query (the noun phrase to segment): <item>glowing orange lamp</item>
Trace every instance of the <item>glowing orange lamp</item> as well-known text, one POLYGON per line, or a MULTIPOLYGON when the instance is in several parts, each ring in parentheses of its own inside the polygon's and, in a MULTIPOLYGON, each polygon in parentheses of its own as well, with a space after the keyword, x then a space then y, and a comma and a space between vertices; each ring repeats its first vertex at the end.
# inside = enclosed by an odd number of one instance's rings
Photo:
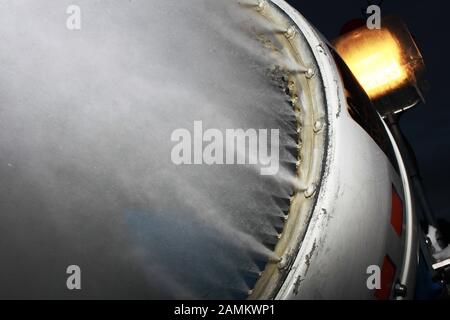
POLYGON ((420 101, 424 101, 422 91, 426 85, 423 79, 425 68, 423 59, 410 33, 404 23, 393 17, 382 20, 382 28, 371 30, 364 26, 344 34, 334 41, 336 50, 348 66, 379 112, 383 115, 400 112, 414 106, 420 101))

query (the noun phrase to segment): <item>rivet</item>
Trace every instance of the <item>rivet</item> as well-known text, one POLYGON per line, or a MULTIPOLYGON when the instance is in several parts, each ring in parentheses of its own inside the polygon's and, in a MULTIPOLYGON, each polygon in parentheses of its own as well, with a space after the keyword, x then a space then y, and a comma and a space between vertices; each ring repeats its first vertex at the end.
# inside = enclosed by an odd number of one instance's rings
POLYGON ((286 265, 287 259, 281 259, 281 260, 278 264, 278 268, 281 269, 285 269, 286 267, 286 265))
POLYGON ((265 10, 263 9, 265 9, 267 5, 267 1, 265 0, 259 0, 257 6, 257 11, 261 12, 265 10))
POLYGON ((296 33, 295 27, 293 26, 291 26, 286 30, 285 35, 288 39, 291 39, 295 37, 296 33))
POLYGON ((317 133, 321 131, 323 129, 324 125, 322 121, 318 120, 314 123, 314 132, 317 133))
POLYGON ((314 77, 315 75, 315 70, 312 68, 308 68, 306 72, 306 78, 310 79, 314 77))
POLYGON ((311 197, 315 194, 316 190, 316 186, 314 183, 312 184, 305 190, 304 194, 306 198, 310 198, 311 197))

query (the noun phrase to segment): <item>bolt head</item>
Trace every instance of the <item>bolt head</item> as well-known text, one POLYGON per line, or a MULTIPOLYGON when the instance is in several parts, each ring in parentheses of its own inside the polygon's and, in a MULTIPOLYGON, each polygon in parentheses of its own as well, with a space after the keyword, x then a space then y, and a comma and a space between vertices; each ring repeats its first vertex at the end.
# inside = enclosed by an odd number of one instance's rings
POLYGON ((316 186, 315 184, 311 184, 305 191, 304 193, 306 198, 310 198, 311 197, 315 194, 316 190, 316 186))
POLYGON ((323 129, 324 125, 325 124, 321 121, 319 120, 315 122, 314 125, 314 130, 316 133, 321 131, 323 129))
POLYGON ((296 31, 294 26, 290 26, 286 31, 285 34, 288 39, 292 39, 296 34, 296 31))
POLYGON ((315 70, 312 68, 308 68, 306 72, 306 77, 309 79, 313 78, 315 75, 315 70))
POLYGON ((262 11, 264 10, 267 4, 266 0, 259 0, 257 6, 257 10, 261 12, 262 11))

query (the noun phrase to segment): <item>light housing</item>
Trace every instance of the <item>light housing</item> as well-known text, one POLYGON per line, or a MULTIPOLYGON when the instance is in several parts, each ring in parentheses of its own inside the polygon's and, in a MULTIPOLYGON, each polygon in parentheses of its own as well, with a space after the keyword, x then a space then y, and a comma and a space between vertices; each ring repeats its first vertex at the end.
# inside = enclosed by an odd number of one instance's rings
POLYGON ((345 62, 367 94, 380 114, 384 116, 391 113, 398 113, 414 106, 420 102, 424 102, 423 93, 427 85, 424 79, 425 65, 421 54, 414 40, 405 24, 400 19, 393 17, 383 18, 381 29, 370 30, 365 26, 353 30, 342 35, 333 42, 336 50, 345 62))

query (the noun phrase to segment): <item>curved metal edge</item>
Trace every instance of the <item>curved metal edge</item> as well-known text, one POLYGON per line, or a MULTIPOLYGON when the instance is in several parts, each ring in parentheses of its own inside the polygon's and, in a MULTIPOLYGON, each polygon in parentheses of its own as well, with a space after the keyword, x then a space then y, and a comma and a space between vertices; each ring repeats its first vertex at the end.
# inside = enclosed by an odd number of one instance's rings
POLYGON ((414 202, 412 198, 412 191, 406 168, 399 148, 393 136, 384 120, 382 121, 388 135, 394 150, 399 167, 404 193, 404 199, 406 212, 405 243, 405 249, 402 268, 400 275, 400 284, 408 288, 406 297, 397 297, 398 301, 406 298, 411 299, 414 297, 416 272, 416 268, 419 258, 419 247, 417 235, 417 222, 416 220, 414 202))
POLYGON ((291 205, 285 226, 275 250, 280 257, 279 261, 269 261, 265 269, 251 293, 248 299, 274 299, 284 283, 293 265, 294 260, 299 251, 311 220, 312 215, 318 199, 318 187, 323 178, 328 142, 328 117, 326 99, 322 75, 318 70, 317 58, 316 54, 322 47, 311 46, 305 37, 303 31, 287 13, 274 2, 270 2, 260 14, 276 26, 287 30, 283 35, 279 35, 278 39, 285 49, 290 50, 299 67, 306 69, 294 76, 302 90, 298 92, 300 115, 297 115, 300 129, 299 138, 302 146, 299 151, 299 161, 297 165, 297 176, 306 189, 298 189, 291 197, 291 205), (294 30, 294 36, 286 35, 289 30, 294 30))
POLYGON ((309 268, 308 261, 305 261, 305 257, 307 257, 317 249, 316 239, 320 237, 320 226, 326 223, 327 217, 322 213, 321 206, 317 205, 326 194, 322 187, 327 179, 333 158, 333 144, 332 140, 333 132, 333 127, 332 123, 336 116, 341 110, 341 103, 340 96, 343 96, 342 89, 337 85, 335 77, 336 72, 333 69, 334 62, 326 44, 306 19, 296 10, 283 0, 272 0, 273 3, 281 9, 297 26, 302 32, 313 52, 316 61, 319 68, 318 73, 321 75, 324 86, 324 92, 327 120, 328 122, 326 136, 326 147, 324 159, 322 166, 322 177, 319 189, 317 191, 317 201, 310 219, 310 224, 293 263, 290 271, 275 298, 276 299, 284 299, 288 297, 292 291, 297 285, 296 281, 298 274, 302 273, 309 268))

